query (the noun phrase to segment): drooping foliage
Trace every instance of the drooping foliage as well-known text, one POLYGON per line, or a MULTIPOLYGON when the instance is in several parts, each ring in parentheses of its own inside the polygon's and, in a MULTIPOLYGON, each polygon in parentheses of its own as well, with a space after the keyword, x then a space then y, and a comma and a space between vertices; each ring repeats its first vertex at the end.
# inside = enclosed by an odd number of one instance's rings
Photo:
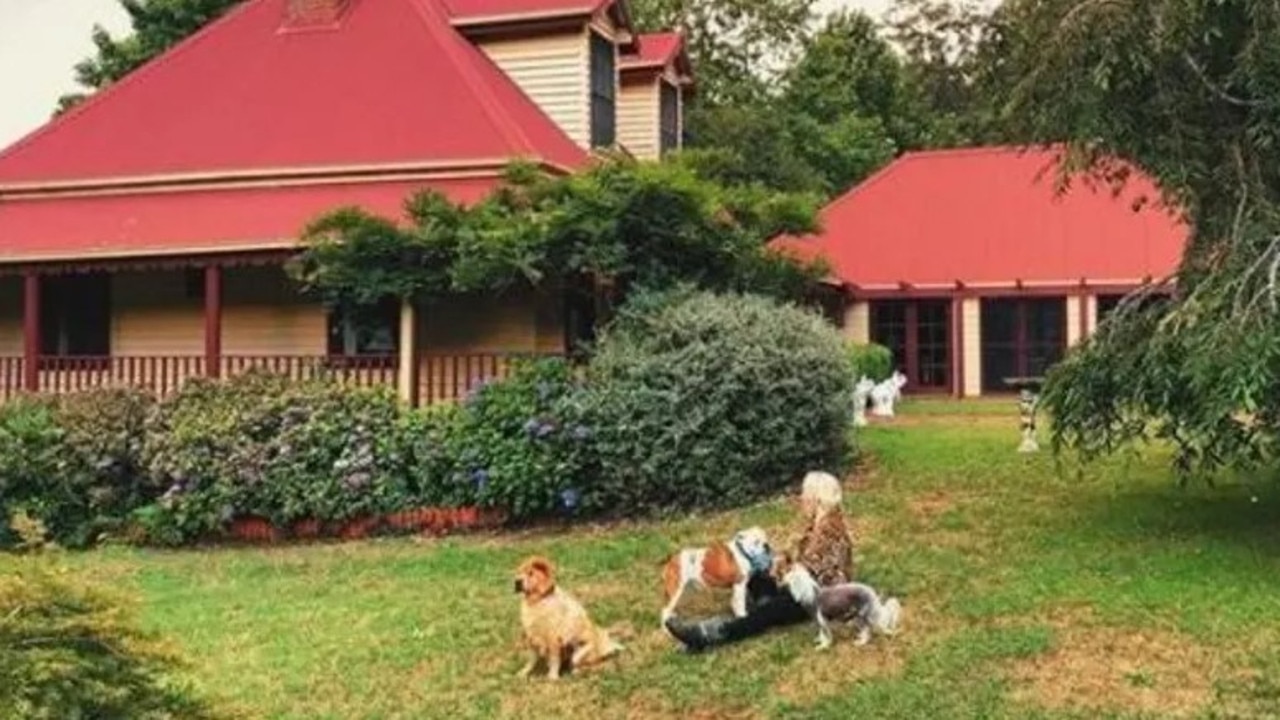
POLYGON ((1044 400, 1054 416, 1056 445, 1095 456, 1153 433, 1176 441, 1180 469, 1210 471, 1226 463, 1275 463, 1274 444, 1280 433, 1276 398, 1280 396, 1280 169, 1274 161, 1280 120, 1280 6, 1252 0, 1123 0, 1101 3, 1084 0, 1015 0, 1003 8, 1003 41, 1012 65, 1025 70, 1006 113, 1023 138, 1031 140, 1070 139, 1069 165, 1122 184, 1134 162, 1158 178, 1170 204, 1185 213, 1193 235, 1177 279, 1179 290, 1175 301, 1161 305, 1133 301, 1102 325, 1101 333, 1054 372, 1044 400))
POLYGON ((297 280, 332 304, 361 305, 389 295, 427 300, 453 294, 500 291, 513 286, 607 278, 621 286, 666 287, 682 281, 717 290, 745 289, 792 298, 820 274, 820 267, 801 265, 768 251, 764 241, 780 232, 801 232, 813 228, 816 197, 771 193, 759 187, 728 187, 702 180, 692 169, 676 163, 640 163, 621 159, 602 163, 574 176, 549 177, 526 166, 513 166, 503 187, 483 201, 464 208, 431 191, 413 196, 406 204, 407 223, 397 225, 357 209, 341 209, 317 219, 305 232, 306 248, 292 270, 297 280))

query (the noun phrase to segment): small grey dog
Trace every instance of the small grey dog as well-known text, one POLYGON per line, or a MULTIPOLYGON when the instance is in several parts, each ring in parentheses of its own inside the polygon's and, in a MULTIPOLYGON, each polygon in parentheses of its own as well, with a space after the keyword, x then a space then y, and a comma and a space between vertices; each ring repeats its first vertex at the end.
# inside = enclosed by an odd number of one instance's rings
POLYGON ((901 618, 901 605, 897 598, 889 598, 883 602, 874 588, 862 583, 845 583, 824 588, 820 587, 808 569, 784 555, 778 560, 777 573, 781 575, 781 583, 789 592, 795 601, 810 611, 819 627, 817 646, 819 650, 825 650, 832 644, 833 636, 828 621, 849 622, 858 629, 855 644, 860 646, 868 643, 873 633, 889 637, 897 633, 901 618))

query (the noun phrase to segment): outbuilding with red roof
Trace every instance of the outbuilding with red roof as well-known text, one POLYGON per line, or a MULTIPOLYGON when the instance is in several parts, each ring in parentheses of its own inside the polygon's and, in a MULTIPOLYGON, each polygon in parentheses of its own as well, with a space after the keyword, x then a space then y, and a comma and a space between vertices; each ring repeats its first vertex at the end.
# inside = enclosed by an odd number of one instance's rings
POLYGON ((839 319, 849 337, 859 342, 874 341, 890 348, 911 389, 970 396, 1007 390, 1012 379, 1041 376, 1071 344, 1090 334, 1121 296, 1150 283, 1162 282, 1176 270, 1189 234, 1185 224, 1161 203, 1158 188, 1142 173, 1133 173, 1120 192, 1078 177, 1059 188, 1060 155, 1056 149, 1026 149, 1000 147, 908 153, 822 209, 819 234, 776 239, 775 246, 802 257, 824 259, 841 298, 839 319))

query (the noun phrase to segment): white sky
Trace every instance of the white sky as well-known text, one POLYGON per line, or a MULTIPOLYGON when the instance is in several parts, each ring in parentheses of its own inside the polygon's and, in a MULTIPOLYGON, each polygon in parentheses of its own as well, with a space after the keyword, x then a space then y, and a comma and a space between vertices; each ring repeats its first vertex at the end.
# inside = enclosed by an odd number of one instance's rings
MULTIPOLYGON (((96 22, 116 35, 128 29, 127 17, 116 0, 0 0, 0 149, 6 146, 48 121, 60 95, 77 90, 73 77, 73 65, 93 52, 90 31, 96 22)), ((892 0, 819 0, 818 6, 825 11, 845 5, 862 8, 874 17, 881 17, 892 0)))

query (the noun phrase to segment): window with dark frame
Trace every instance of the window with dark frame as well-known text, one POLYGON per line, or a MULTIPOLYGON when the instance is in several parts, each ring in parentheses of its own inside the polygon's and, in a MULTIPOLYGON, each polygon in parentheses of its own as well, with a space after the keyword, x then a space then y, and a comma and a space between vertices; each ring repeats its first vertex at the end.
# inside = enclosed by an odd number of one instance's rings
POLYGON ((981 339, 982 387, 984 392, 1007 392, 1011 389, 1005 383, 1005 379, 1017 377, 1040 377, 1063 357, 1066 347, 1066 302, 1063 297, 1051 298, 987 298, 982 300, 981 313, 981 339))
POLYGON ((670 151, 679 149, 680 131, 680 111, 679 92, 676 87, 665 81, 660 81, 660 152, 664 154, 670 151))
POLYGON ((392 359, 398 354, 400 342, 400 302, 394 298, 386 298, 373 306, 369 307, 335 309, 330 312, 328 318, 328 354, 331 359, 347 358, 392 359))
POLYGON ((871 301, 870 340, 888 348, 893 356, 894 368, 905 375, 911 388, 936 390, 950 387, 952 374, 951 363, 951 301, 942 299, 871 301))
POLYGON ((616 90, 617 80, 615 47, 612 41, 592 31, 590 35, 590 95, 591 141, 592 147, 608 147, 615 144, 616 136, 616 90))
POLYGON ((97 358, 105 361, 111 354, 110 339, 111 319, 110 276, 104 272, 75 275, 47 276, 41 281, 40 350, 42 356, 61 358, 97 358))

